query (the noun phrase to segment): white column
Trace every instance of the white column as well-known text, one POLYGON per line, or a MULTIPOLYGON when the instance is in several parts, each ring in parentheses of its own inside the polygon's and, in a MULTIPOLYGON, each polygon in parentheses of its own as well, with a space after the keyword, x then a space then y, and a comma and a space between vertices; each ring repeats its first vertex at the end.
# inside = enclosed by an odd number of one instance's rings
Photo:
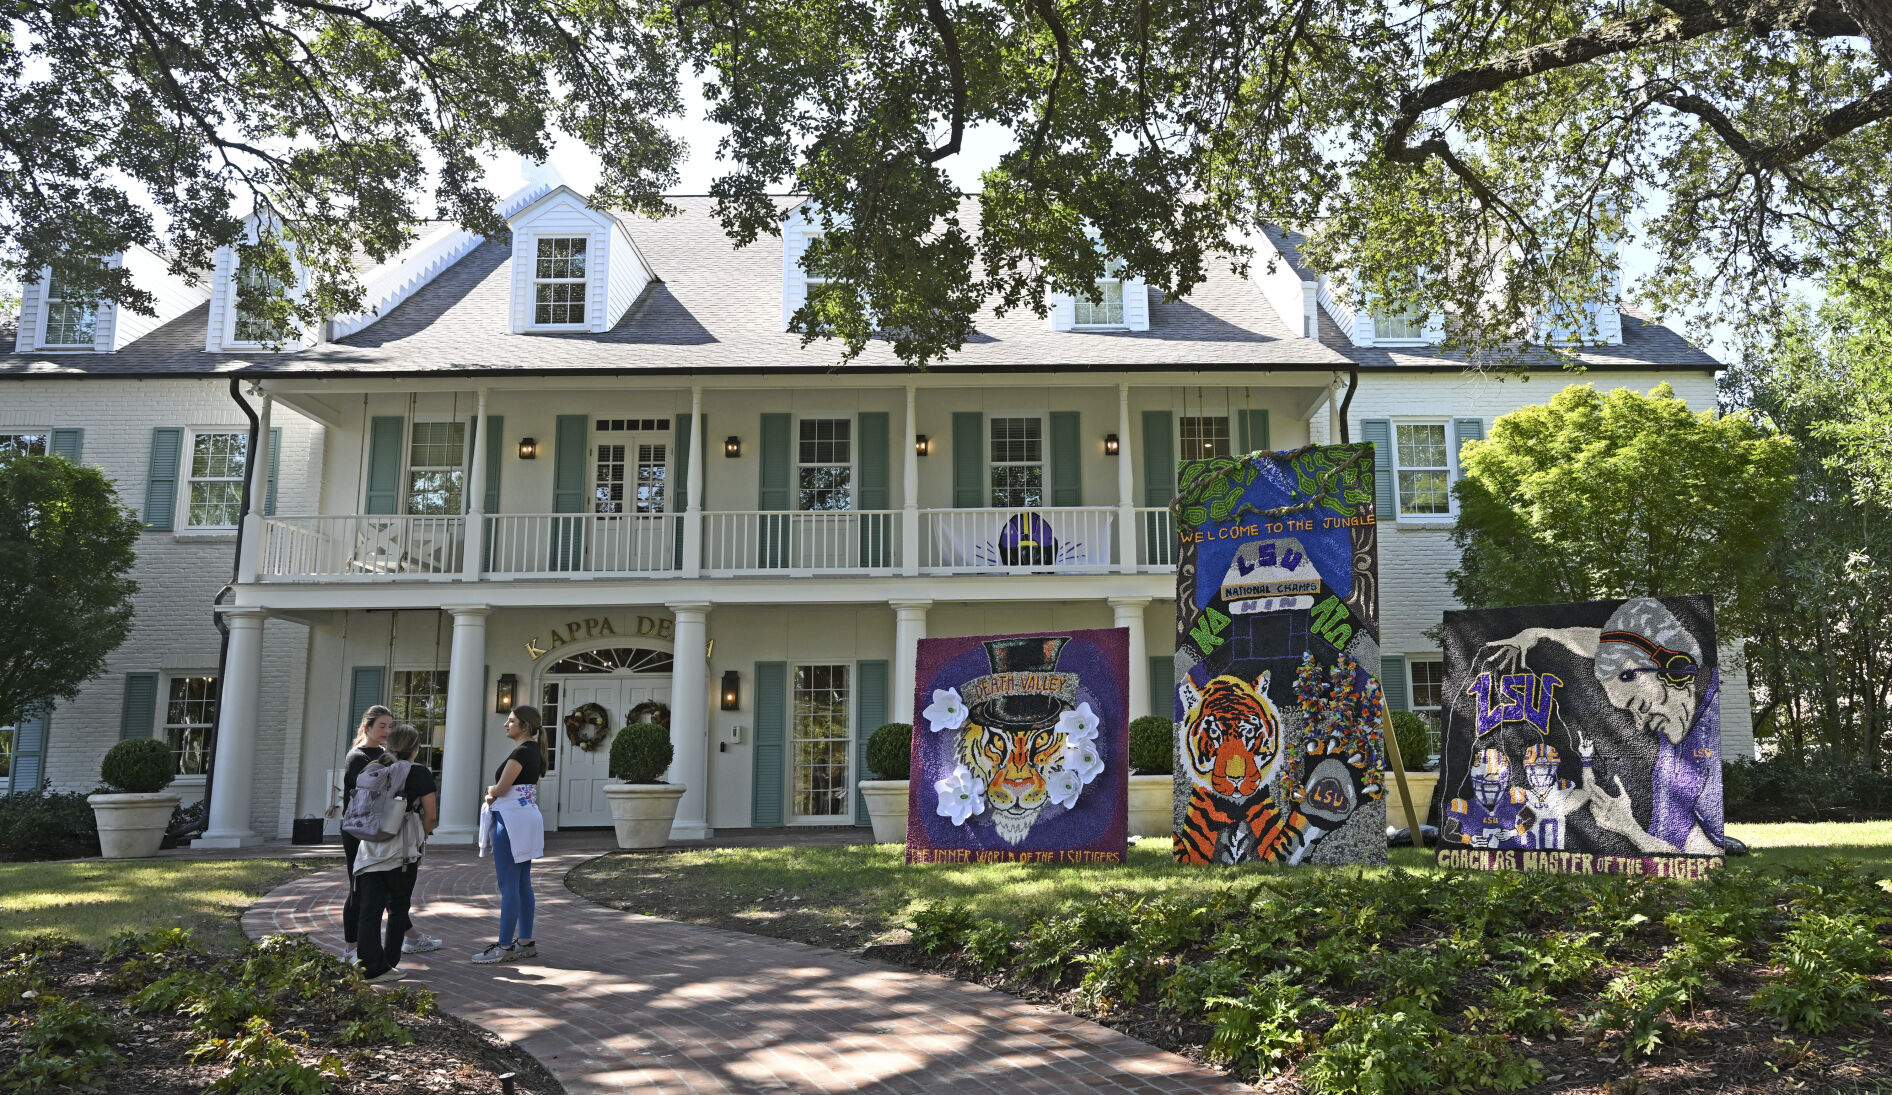
POLYGON ((903 501, 901 547, 901 573, 906 576, 917 576, 921 551, 918 503, 919 485, 915 388, 908 384, 905 394, 905 440, 903 474, 903 501))
POLYGON ((466 518, 462 549, 463 553, 462 580, 472 582, 481 579, 484 551, 484 500, 487 489, 487 461, 485 455, 498 440, 487 435, 488 421, 487 417, 488 389, 482 387, 478 392, 474 432, 476 442, 471 457, 471 467, 468 479, 466 518))
POLYGON ((222 613, 230 633, 220 697, 220 715, 214 752, 211 794, 207 830, 192 845, 205 848, 235 848, 259 842, 249 825, 252 787, 256 780, 255 751, 260 705, 263 625, 267 612, 256 608, 234 608, 222 613))
POLYGON ((685 786, 670 833, 672 839, 704 839, 714 834, 707 822, 708 754, 708 713, 707 602, 668 603, 675 620, 670 728, 674 752, 668 780, 685 786))
POLYGON ((892 721, 911 724, 914 718, 917 663, 917 642, 925 637, 927 612, 933 602, 929 599, 889 601, 896 614, 895 660, 893 678, 892 721))
POLYGON ((1137 537, 1135 505, 1133 494, 1133 453, 1128 383, 1121 383, 1119 387, 1119 422, 1118 431, 1119 445, 1117 473, 1119 500, 1118 526, 1119 536, 1120 572, 1129 573, 1136 571, 1137 537))
POLYGON ((486 721, 485 686, 486 648, 485 621, 491 607, 484 605, 444 606, 453 617, 442 776, 439 797, 439 826, 431 840, 445 844, 467 844, 476 841, 484 785, 483 754, 486 721))
POLYGON ((694 385, 691 390, 690 443, 685 457, 687 470, 686 511, 683 533, 683 548, 682 577, 695 578, 701 574, 703 521, 702 502, 704 487, 705 462, 702 458, 708 439, 702 435, 705 431, 702 415, 702 388, 694 385))
POLYGON ((1151 599, 1142 597, 1109 597, 1107 601, 1113 611, 1115 627, 1125 628, 1128 632, 1128 710, 1132 719, 1151 712, 1145 711, 1151 687, 1145 623, 1145 610, 1151 599))
POLYGON ((262 519, 266 505, 273 397, 265 393, 261 403, 257 444, 248 468, 249 490, 249 504, 243 516, 242 543, 239 555, 237 580, 239 584, 255 583, 258 576, 264 530, 262 519))

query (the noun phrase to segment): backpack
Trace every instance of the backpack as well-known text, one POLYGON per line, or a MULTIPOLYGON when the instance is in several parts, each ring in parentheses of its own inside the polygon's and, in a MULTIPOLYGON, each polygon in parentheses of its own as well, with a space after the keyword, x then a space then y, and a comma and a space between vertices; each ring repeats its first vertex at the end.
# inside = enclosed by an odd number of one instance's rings
POLYGON ((407 805, 401 794, 414 762, 395 760, 390 762, 377 759, 366 767, 357 778, 354 791, 345 811, 340 827, 344 833, 366 842, 386 841, 399 835, 407 805))

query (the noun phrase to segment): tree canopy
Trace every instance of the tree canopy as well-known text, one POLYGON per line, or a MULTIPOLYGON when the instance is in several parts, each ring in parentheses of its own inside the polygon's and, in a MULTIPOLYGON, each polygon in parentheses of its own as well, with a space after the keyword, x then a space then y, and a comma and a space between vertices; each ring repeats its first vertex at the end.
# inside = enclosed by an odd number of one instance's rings
POLYGON ((1715 596, 1720 632, 1731 639, 1750 633, 1761 621, 1762 595, 1776 580, 1769 563, 1793 483, 1794 444, 1741 414, 1694 413, 1665 383, 1646 394, 1620 388, 1603 393, 1585 384, 1569 386, 1546 403, 1528 406, 1495 419, 1490 440, 1468 443, 1461 453, 1462 478, 1453 488, 1460 510, 1452 535, 1462 554, 1459 567, 1449 574, 1455 598, 1473 608, 1706 592, 1715 596))
POLYGON ((130 635, 137 584, 129 575, 140 530, 140 521, 120 504, 113 486, 97 468, 79 466, 59 456, 24 455, 0 452, 0 724, 13 724, 24 712, 76 695, 81 685, 104 670, 106 657, 130 635))
MULTIPOLYGON (((552 129, 570 130, 603 158, 599 203, 658 211, 681 149, 658 122, 676 109, 679 65, 699 75, 733 169, 714 184, 720 218, 739 242, 779 230, 775 189, 809 194, 828 230, 807 261, 826 280, 795 318, 796 328, 857 354, 878 331, 922 366, 964 344, 986 302, 1043 311, 1049 289, 1092 293, 1109 257, 1169 293, 1186 294, 1224 254, 1240 262, 1263 224, 1307 228, 1306 256, 1326 269, 1355 272, 1337 288, 1390 309, 1443 313, 1456 343, 1483 349, 1523 334, 1595 330, 1588 304, 1614 296, 1620 242, 1645 240, 1657 259, 1645 295, 1701 319, 1765 309, 1784 281, 1881 248, 1892 206, 1892 10, 1880 0, 1433 0, 1240 0, 1082 5, 1063 0, 497 0, 471 5, 355 0, 107 0, 79 5, 27 0, 17 10, 0 69, 9 125, 0 138, 0 229, 25 267, 152 242, 185 270, 237 236, 233 200, 267 211, 314 275, 304 319, 356 303, 349 250, 384 256, 415 222, 429 154, 438 211, 483 231, 493 223, 474 165, 486 149, 542 154, 552 129), (975 224, 942 166, 981 125, 1016 143, 984 178, 975 224), (148 193, 169 221, 160 227, 138 200, 148 193)), ((95 273, 105 295, 144 305, 120 274, 95 273)))

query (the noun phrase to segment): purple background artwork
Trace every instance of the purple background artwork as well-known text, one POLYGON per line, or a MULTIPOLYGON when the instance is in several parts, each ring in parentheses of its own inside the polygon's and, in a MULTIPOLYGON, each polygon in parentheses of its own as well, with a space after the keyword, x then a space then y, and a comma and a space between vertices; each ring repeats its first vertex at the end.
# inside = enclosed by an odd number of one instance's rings
MULTIPOLYGON (((1123 629, 1034 632, 1016 636, 976 636, 923 639, 918 643, 907 850, 908 862, 1016 861, 1058 863, 1122 861, 1127 851, 1128 701, 1128 633, 1123 629), (971 718, 958 730, 931 731, 925 711, 934 703, 935 690, 957 689, 964 697, 975 680, 995 673, 986 643, 996 639, 1066 638, 1051 672, 1076 675, 1075 700, 1067 708, 1086 703, 1099 720, 1094 744, 1104 766, 1068 809, 1047 798, 1026 832, 1001 833, 991 804, 959 825, 939 812, 938 782, 948 778, 969 756, 986 767, 970 774, 983 790, 997 778, 991 763, 978 761, 983 733, 971 718)), ((1040 752, 1036 774, 1042 777, 1062 764, 1055 753, 1040 752)))

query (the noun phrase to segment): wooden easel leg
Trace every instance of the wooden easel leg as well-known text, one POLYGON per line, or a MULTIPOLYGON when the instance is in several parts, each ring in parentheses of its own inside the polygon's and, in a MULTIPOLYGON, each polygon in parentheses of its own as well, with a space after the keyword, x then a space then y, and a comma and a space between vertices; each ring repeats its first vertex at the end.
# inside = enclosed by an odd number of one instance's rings
POLYGON ((1413 846, 1417 848, 1424 848, 1419 817, 1406 781, 1404 767, 1394 729, 1390 717, 1390 708, 1382 705, 1382 723, 1385 748, 1401 798, 1413 846))

